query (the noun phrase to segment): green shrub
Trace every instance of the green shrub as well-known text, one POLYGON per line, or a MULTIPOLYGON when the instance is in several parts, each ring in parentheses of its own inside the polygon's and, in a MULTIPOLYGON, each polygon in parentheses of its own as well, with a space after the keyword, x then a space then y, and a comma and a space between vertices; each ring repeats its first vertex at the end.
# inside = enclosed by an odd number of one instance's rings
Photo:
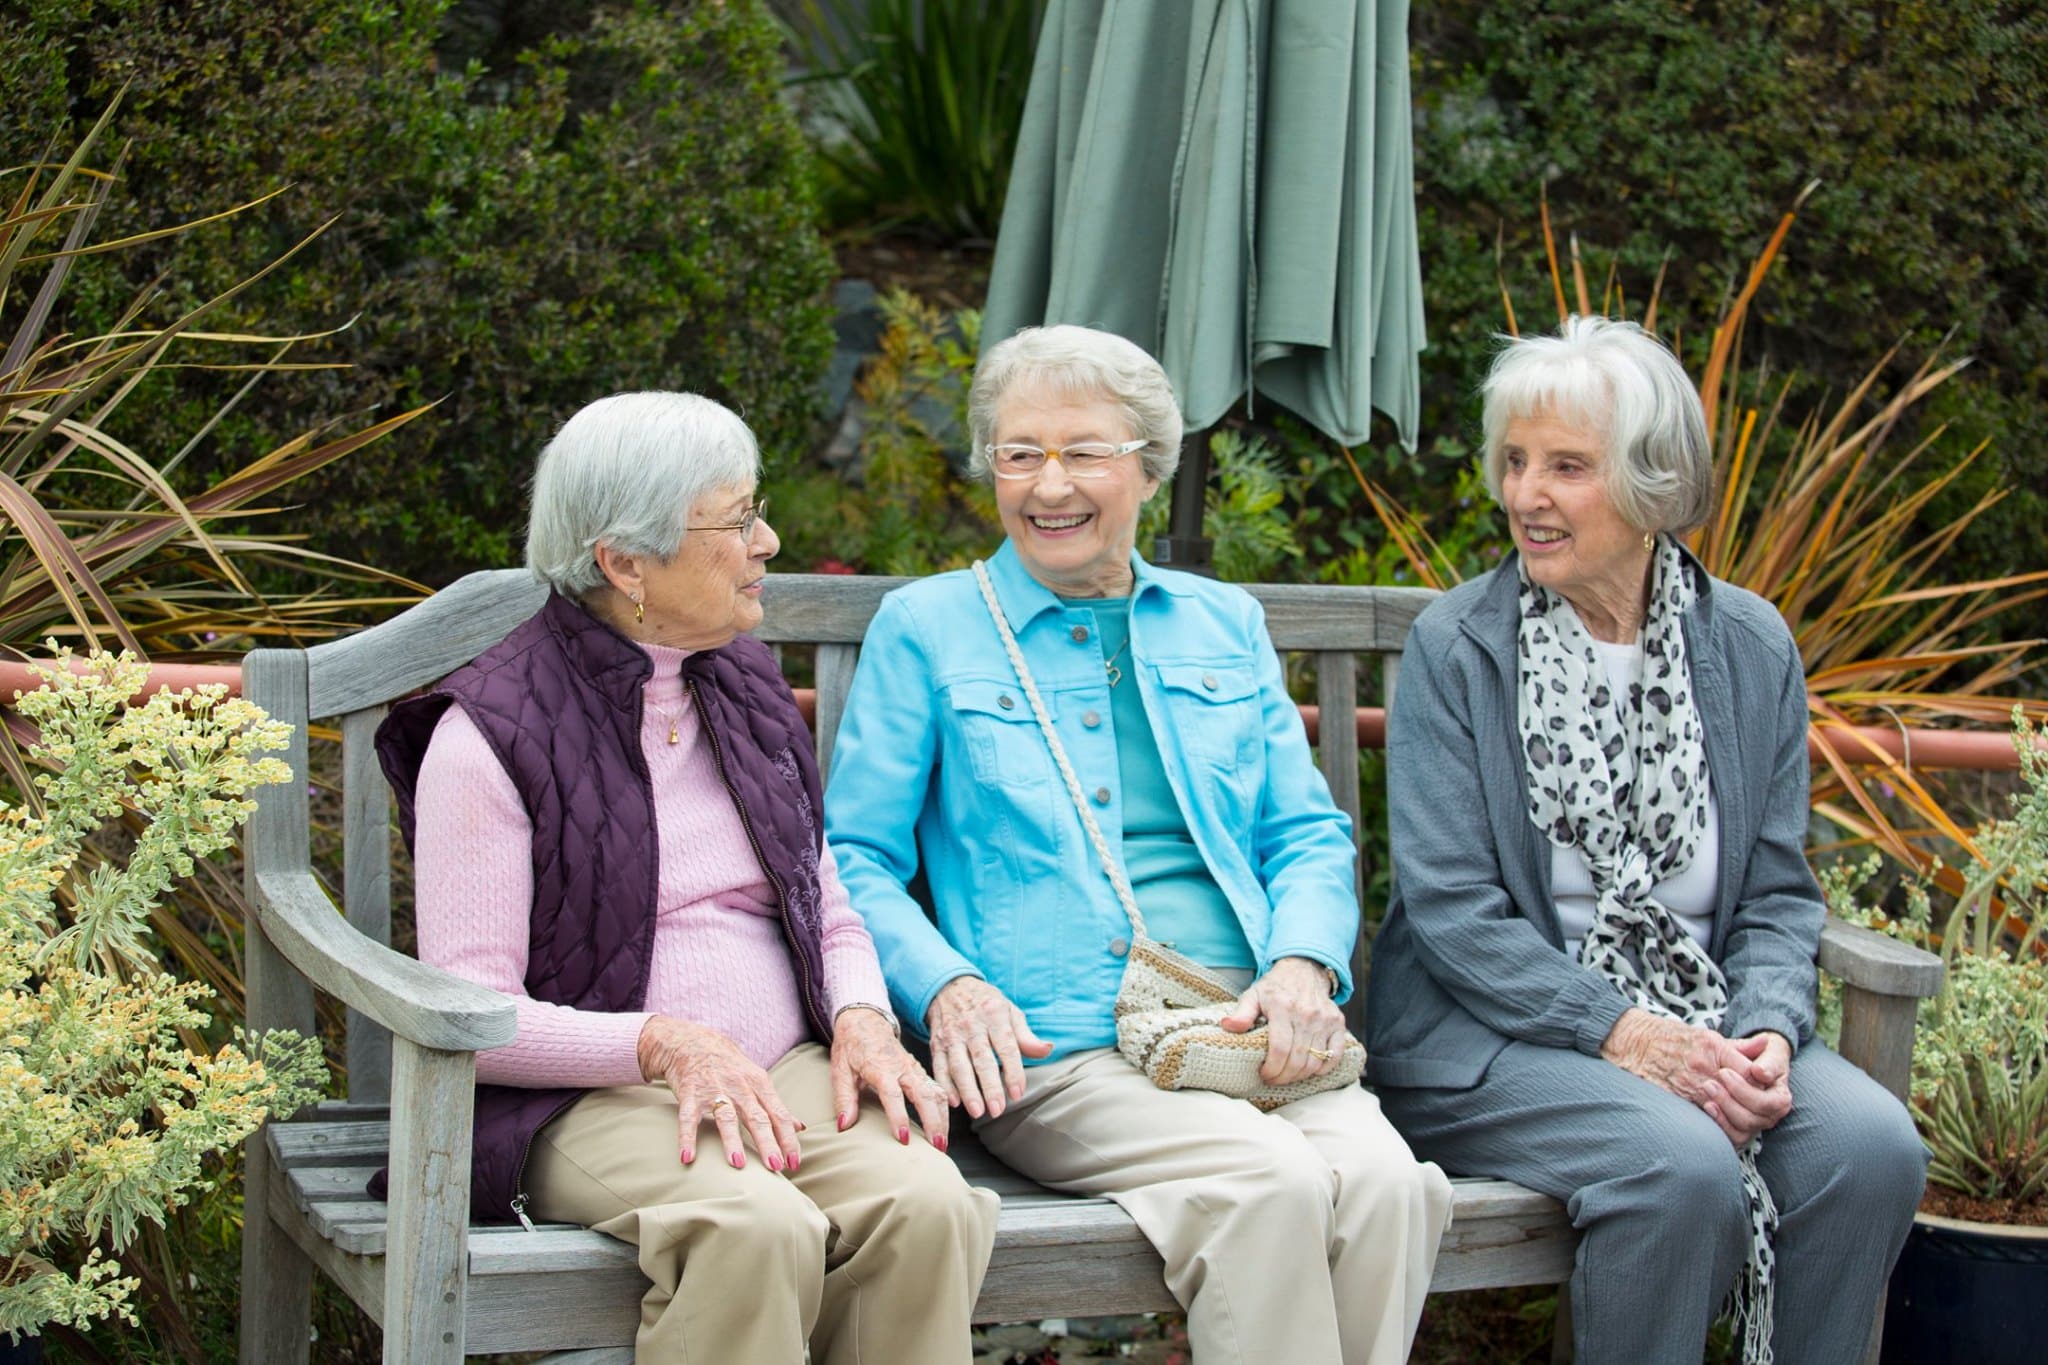
POLYGON ((829 170, 828 195, 835 219, 882 227, 907 222, 952 238, 995 239, 1028 91, 1043 0, 787 0, 793 45, 809 71, 800 79, 817 127, 820 156, 829 170))
POLYGON ((2039 247, 2048 227, 2048 10, 2016 0, 1951 0, 1943 5, 1871 6, 1858 0, 1793 0, 1769 6, 1713 0, 1447 0, 1417 8, 1413 42, 1419 228, 1430 335, 1425 430, 1468 439, 1477 430, 1477 383, 1502 316, 1499 268, 1524 330, 1546 326, 1555 312, 1538 217, 1539 194, 1582 242, 1595 306, 1611 262, 1625 280, 1649 282, 1669 253, 1662 331, 1680 324, 1689 361, 1705 351, 1711 323, 1755 252, 1757 225, 1773 221, 1810 179, 1820 179, 1746 343, 1750 358, 1808 376, 1807 407, 1849 391, 1873 357, 1903 339, 1902 368, 1956 326, 1956 349, 1976 357, 1970 376, 1919 415, 1920 431, 1952 419, 1959 444, 1994 437, 1989 457, 1927 514, 1942 523, 1995 484, 2018 490, 1970 531, 1954 559, 1958 579, 1985 578, 2040 563, 2048 511, 2048 324, 2039 247))
MULTIPOLYGON (((489 43, 441 27, 446 0, 401 0, 370 7, 339 0, 222 0, 182 7, 142 0, 29 0, 0 31, 0 95, 15 116, 0 137, 0 162, 33 160, 48 128, 94 116, 121 81, 131 82, 122 129, 132 138, 113 232, 159 226, 218 209, 223 188, 293 187, 262 210, 79 274, 67 321, 74 332, 108 327, 136 281, 168 268, 166 310, 209 297, 330 213, 339 220, 316 244, 241 298, 229 322, 272 332, 356 323, 317 351, 353 369, 255 389, 188 459, 189 477, 202 482, 248 457, 266 435, 380 405, 388 410, 441 399, 435 414, 326 474, 295 520, 317 545, 436 581, 517 555, 526 474, 540 445, 567 414, 601 393, 636 387, 685 387, 712 394, 746 414, 774 468, 806 444, 814 418, 812 385, 829 351, 828 258, 814 228, 809 153, 779 96, 778 34, 758 0, 682 5, 574 5, 508 29, 531 6, 501 5, 489 43), (436 63, 442 41, 480 53, 457 70, 436 63)), ((177 450, 240 378, 186 370, 131 405, 134 445, 177 450)))

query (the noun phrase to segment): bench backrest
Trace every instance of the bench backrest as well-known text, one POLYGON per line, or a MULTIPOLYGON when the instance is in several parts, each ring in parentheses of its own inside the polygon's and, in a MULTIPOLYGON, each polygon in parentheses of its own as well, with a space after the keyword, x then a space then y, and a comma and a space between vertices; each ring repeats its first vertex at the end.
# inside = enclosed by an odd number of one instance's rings
MULTIPOLYGON (((350 925, 379 944, 390 944, 392 859, 390 794, 374 752, 374 735, 390 703, 423 689, 475 657, 540 608, 546 593, 523 569, 473 573, 392 620, 350 637, 304 650, 257 650, 247 656, 244 693, 296 732, 288 758, 297 781, 259 794, 259 811, 246 833, 245 852, 251 867, 310 867, 307 726, 314 720, 338 721, 342 750, 342 908, 350 925)), ((1318 759, 1336 801, 1359 827, 1359 736, 1350 719, 1359 703, 1360 664, 1378 662, 1381 703, 1391 702, 1400 651, 1411 621, 1435 594, 1411 588, 1280 585, 1246 585, 1263 606, 1276 649, 1313 658, 1319 715, 1342 721, 1319 726, 1318 759)), ((786 574, 769 577, 760 639, 777 647, 815 646, 816 731, 820 765, 829 770, 832 746, 865 631, 885 592, 909 580, 872 576, 786 574)), ((391 1049, 387 1031, 351 1010, 346 1034, 350 1102, 384 1104, 390 1095, 391 1049)))

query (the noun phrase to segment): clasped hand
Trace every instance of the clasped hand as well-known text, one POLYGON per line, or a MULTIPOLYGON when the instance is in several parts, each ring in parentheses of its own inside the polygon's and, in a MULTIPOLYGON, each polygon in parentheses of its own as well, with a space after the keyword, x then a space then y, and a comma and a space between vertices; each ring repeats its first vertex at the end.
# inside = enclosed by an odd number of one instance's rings
POLYGON ((1700 1107, 1738 1149, 1782 1120, 1792 1107, 1789 1079, 1791 1047, 1785 1038, 1769 1030, 1740 1039, 1729 1039, 1712 1030, 1632 1007, 1617 1022, 1602 1047, 1602 1057, 1700 1107))

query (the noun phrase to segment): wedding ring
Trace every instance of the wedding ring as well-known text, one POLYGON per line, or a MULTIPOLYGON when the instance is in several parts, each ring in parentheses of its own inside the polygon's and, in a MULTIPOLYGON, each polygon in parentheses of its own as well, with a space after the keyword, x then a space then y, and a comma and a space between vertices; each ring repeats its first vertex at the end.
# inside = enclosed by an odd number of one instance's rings
POLYGON ((708 1106, 715 1111, 721 1106, 736 1108, 731 1098, 722 1094, 712 1096, 708 1106))
POLYGON ((1328 1060, 1335 1055, 1334 1052, 1312 1047, 1307 1048, 1309 1055, 1320 1060, 1328 1060))

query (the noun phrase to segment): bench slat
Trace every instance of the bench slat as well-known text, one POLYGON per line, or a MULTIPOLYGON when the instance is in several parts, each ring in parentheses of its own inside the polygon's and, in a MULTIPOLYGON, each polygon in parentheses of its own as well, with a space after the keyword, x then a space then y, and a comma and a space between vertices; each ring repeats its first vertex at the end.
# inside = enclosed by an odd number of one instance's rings
MULTIPOLYGON (((1410 623, 1437 594, 1421 588, 1283 584, 1243 584, 1244 589, 1261 602, 1274 643, 1282 650, 1340 650, 1398 654, 1403 646, 1410 623)), ((764 620, 752 634, 770 644, 859 644, 884 595, 912 578, 861 575, 771 574, 764 587, 764 620)))
MULTIPOLYGON (((1157 1255, 1129 1217, 1111 1201, 1051 1192, 1002 1167, 967 1133, 954 1151, 970 1182, 999 1190, 1003 1201, 997 1241, 976 1319, 992 1321, 1174 1310, 1157 1255)), ((527 1327, 546 1321, 570 1283, 583 1302, 563 1329, 597 1334, 554 1341, 599 1346, 630 1340, 633 1316, 626 1312, 643 1288, 633 1247, 602 1234, 560 1224, 540 1224, 533 1233, 515 1226, 474 1225, 467 1253, 472 1289, 470 1349, 510 1349, 527 1327), (498 1304, 513 1316, 494 1327, 483 1316, 482 1304, 498 1304), (604 1337, 606 1323, 620 1323, 625 1337, 604 1337)), ((1575 1235, 1558 1202, 1508 1181, 1466 1178, 1454 1180, 1454 1223, 1443 1244, 1432 1286, 1436 1292, 1514 1284, 1561 1282, 1570 1275, 1575 1235)), ((270 1130, 281 1182, 310 1232, 349 1256, 377 1258, 384 1254, 386 1208, 363 1192, 368 1167, 382 1162, 389 1125, 369 1121, 281 1125, 270 1130)))

